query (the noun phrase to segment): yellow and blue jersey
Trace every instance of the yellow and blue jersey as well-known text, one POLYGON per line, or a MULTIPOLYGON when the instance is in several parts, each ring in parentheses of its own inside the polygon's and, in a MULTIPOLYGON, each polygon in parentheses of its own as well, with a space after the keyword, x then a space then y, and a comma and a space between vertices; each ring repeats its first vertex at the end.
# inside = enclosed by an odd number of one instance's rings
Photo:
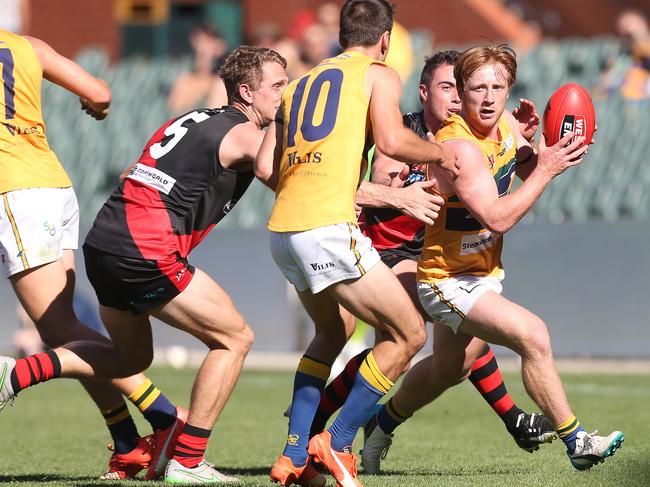
POLYGON ((277 130, 283 130, 283 153, 280 166, 280 177, 275 201, 268 228, 277 232, 302 231, 338 223, 356 223, 354 200, 369 143, 370 123, 368 110, 370 101, 365 88, 365 76, 369 65, 379 62, 358 52, 351 51, 323 61, 303 77, 292 82, 284 92, 279 117, 282 121, 277 130))
POLYGON ((42 67, 30 42, 23 37, 0 29, 0 193, 21 189, 40 187, 71 187, 71 182, 56 156, 50 148, 45 135, 46 130, 41 111, 41 101, 42 67))
MULTIPOLYGON (((502 236, 493 234, 483 227, 481 223, 473 217, 456 194, 444 194, 445 202, 435 223, 426 227, 424 241, 424 249, 419 259, 417 278, 419 282, 435 283, 448 278, 463 274, 490 276, 502 279, 504 274, 501 262, 502 236)), ((436 133, 436 140, 441 143, 452 139, 465 139, 476 143, 485 156, 485 163, 493 177, 500 197, 509 194, 515 172, 517 145, 506 119, 502 116, 498 124, 499 140, 477 137, 472 131, 465 120, 457 114, 444 121, 443 127, 436 133)))

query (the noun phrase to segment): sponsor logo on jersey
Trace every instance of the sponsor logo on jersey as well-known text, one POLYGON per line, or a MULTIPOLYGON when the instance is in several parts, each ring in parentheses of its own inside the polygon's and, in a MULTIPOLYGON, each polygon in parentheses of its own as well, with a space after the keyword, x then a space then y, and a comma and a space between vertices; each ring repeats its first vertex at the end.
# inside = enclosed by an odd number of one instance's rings
POLYGON ((289 166, 290 167, 297 164, 314 163, 320 163, 322 159, 322 152, 309 152, 303 155, 300 155, 295 151, 287 154, 289 166))
POLYGON ((498 156, 503 156, 506 152, 512 148, 514 144, 514 141, 512 135, 513 134, 509 134, 502 144, 502 149, 498 154, 498 156))
POLYGON ((490 248, 499 237, 488 231, 481 233, 463 236, 460 245, 460 255, 466 255, 479 253, 483 250, 490 248))
POLYGON ((225 214, 227 214, 230 212, 237 202, 237 200, 230 200, 224 205, 223 209, 223 213, 225 214))
POLYGON ((176 182, 174 178, 155 168, 137 162, 130 171, 127 178, 138 181, 152 188, 167 194, 169 194, 176 182))

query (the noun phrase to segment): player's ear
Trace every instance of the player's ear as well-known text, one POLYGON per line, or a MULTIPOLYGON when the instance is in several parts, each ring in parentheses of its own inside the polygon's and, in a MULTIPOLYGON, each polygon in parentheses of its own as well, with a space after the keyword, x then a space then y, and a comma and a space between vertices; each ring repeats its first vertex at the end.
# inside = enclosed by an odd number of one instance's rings
POLYGON ((380 45, 381 53, 384 58, 387 56, 390 44, 390 31, 385 31, 382 35, 381 39, 380 40, 380 45))
POLYGON ((253 96, 252 95, 252 90, 250 85, 243 83, 239 86, 239 93, 240 99, 249 104, 251 104, 253 96))
POLYGON ((427 88, 425 84, 420 84, 419 87, 419 91, 420 99, 422 103, 426 102, 428 99, 428 95, 429 93, 427 88))

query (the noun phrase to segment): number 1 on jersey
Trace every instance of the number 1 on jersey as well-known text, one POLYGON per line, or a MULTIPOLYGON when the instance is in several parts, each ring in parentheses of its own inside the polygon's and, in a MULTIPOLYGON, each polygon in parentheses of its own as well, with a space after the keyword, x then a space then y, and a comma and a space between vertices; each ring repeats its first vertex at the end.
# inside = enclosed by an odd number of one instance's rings
POLYGON ((6 120, 13 119, 15 115, 14 93, 14 85, 15 81, 13 73, 14 65, 14 60, 11 51, 7 48, 0 47, 0 63, 2 63, 2 79, 4 91, 5 117, 6 120))
MULTIPOLYGON (((343 72, 339 69, 328 69, 323 71, 315 78, 308 91, 307 98, 303 112, 303 118, 300 130, 303 140, 311 142, 323 139, 331 133, 335 125, 339 107, 343 76, 343 72), (323 91, 323 87, 326 82, 330 84, 323 112, 322 122, 318 125, 314 125, 314 117, 317 105, 323 91)), ((298 127, 298 115, 309 77, 305 77, 299 81, 291 101, 291 108, 288 126, 288 147, 295 147, 295 138, 298 127)))

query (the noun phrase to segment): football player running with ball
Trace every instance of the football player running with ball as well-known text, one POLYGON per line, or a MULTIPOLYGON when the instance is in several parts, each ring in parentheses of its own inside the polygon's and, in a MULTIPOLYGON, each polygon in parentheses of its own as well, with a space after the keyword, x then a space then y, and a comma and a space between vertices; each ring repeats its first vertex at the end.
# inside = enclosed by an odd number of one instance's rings
MULTIPOLYGON (((501 262, 502 236, 526 214, 553 178, 581 162, 588 148, 584 138, 569 133, 553 146, 547 147, 542 135, 537 152, 522 135, 518 121, 505 108, 509 90, 516 80, 516 61, 514 52, 506 45, 496 47, 480 46, 464 51, 453 69, 462 107, 461 112, 450 117, 436 135, 436 140, 455 153, 460 164, 460 176, 452 178, 431 164, 427 175, 436 181, 434 189, 445 197, 446 202, 435 225, 426 228, 423 252, 418 263, 418 292, 422 306, 431 320, 442 323, 453 331, 508 347, 521 357, 523 382, 528 394, 549 419, 566 446, 569 459, 576 469, 584 470, 612 455, 622 444, 624 437, 620 430, 603 437, 587 432, 571 410, 554 364, 550 339, 545 323, 537 315, 501 296, 504 272, 501 262), (515 174, 523 180, 521 186, 511 192, 512 181, 515 174)), ((425 385, 427 362, 421 362, 409 371, 400 388, 406 392, 399 397, 414 397, 425 385)), ((418 407, 399 403, 406 414, 418 407)))

